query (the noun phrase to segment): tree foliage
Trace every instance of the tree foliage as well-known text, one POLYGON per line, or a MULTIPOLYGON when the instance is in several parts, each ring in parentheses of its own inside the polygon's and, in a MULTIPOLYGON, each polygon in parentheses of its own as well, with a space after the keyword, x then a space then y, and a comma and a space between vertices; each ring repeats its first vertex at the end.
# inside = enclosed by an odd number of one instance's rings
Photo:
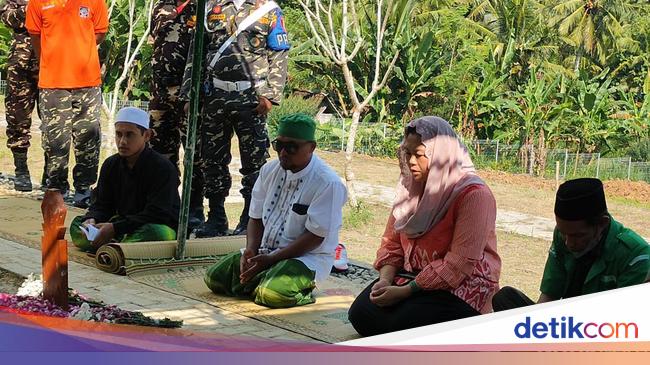
MULTIPOLYGON (((647 156, 650 127, 650 3, 638 0, 419 0, 408 20, 391 19, 384 38, 393 40, 383 50, 386 54, 380 67, 385 70, 394 55, 399 53, 394 69, 385 85, 362 111, 361 120, 366 123, 388 124, 390 129, 399 131, 406 121, 421 115, 438 115, 448 120, 467 138, 487 138, 520 145, 522 159, 531 161, 529 171, 533 172, 543 161, 545 151, 554 147, 609 155, 623 155, 633 149, 635 158, 647 156)), ((280 1, 292 44, 287 95, 317 95, 334 114, 350 119, 353 112, 342 73, 336 64, 319 52, 299 0, 280 1)), ((124 63, 128 19, 128 0, 115 0, 108 40, 99 48, 104 67, 104 89, 112 90, 124 63)), ((358 96, 362 98, 371 88, 375 66, 373 48, 374 0, 356 0, 361 6, 359 30, 367 41, 349 64, 358 96)), ((126 98, 145 100, 149 98, 151 45, 144 44, 121 91, 126 98)), ((0 26, 0 66, 4 66, 8 51, 10 33, 0 26)), ((136 39, 145 31, 146 25, 143 21, 135 26, 136 39)), ((145 14, 145 0, 137 0, 139 14, 145 14)), ((331 0, 334 9, 339 8, 342 0, 331 0)))

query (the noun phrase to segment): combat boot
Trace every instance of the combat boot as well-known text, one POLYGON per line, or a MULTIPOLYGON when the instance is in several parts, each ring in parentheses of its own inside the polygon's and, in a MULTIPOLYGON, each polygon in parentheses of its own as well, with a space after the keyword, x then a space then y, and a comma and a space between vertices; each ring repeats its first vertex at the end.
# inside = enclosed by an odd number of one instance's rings
POLYGON ((15 169, 15 175, 14 188, 16 191, 27 192, 32 191, 32 186, 31 179, 27 163, 27 152, 13 152, 14 161, 15 169))
POLYGON ((251 199, 250 197, 244 197, 244 207, 240 216, 239 222, 232 234, 233 235, 247 235, 247 227, 249 219, 249 211, 251 199))
POLYGON ((204 238, 220 236, 224 236, 228 234, 228 223, 225 208, 225 196, 219 196, 217 197, 213 197, 209 199, 209 207, 208 218, 206 222, 202 224, 194 231, 197 238, 204 238))
POLYGON ((199 203, 190 203, 189 211, 188 224, 188 232, 191 232, 205 221, 204 210, 203 206, 202 201, 199 203))
POLYGON ((86 209, 90 206, 91 196, 91 190, 89 189, 76 189, 73 198, 73 205, 78 208, 85 209, 86 209))

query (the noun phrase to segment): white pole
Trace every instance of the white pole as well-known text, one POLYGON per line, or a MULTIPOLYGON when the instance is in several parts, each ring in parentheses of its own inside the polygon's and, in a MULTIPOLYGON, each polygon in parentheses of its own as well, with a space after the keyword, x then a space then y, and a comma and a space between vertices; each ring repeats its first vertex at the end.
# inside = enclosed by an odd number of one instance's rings
POLYGON ((497 163, 498 165, 499 157, 499 140, 497 140, 496 143, 496 150, 495 163, 497 163))
POLYGON ((600 153, 598 153, 597 156, 597 163, 596 178, 599 178, 600 166, 600 153))
POLYGON ((630 157, 628 157, 628 165, 627 180, 629 181, 631 178, 631 174, 632 158, 630 157))
POLYGON ((560 162, 558 161, 556 161, 555 172, 557 173, 555 174, 556 180, 556 192, 559 188, 560 174, 560 162))

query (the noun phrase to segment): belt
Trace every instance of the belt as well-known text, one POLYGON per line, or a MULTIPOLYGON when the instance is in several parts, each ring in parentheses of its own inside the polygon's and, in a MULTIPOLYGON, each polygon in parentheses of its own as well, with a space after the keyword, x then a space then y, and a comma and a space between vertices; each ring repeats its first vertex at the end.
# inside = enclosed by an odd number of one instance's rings
POLYGON ((234 91, 238 92, 247 90, 254 86, 257 87, 264 85, 266 82, 265 80, 255 81, 257 82, 245 81, 239 81, 235 82, 227 81, 220 80, 216 78, 213 78, 213 86, 218 89, 230 92, 234 92, 234 91))

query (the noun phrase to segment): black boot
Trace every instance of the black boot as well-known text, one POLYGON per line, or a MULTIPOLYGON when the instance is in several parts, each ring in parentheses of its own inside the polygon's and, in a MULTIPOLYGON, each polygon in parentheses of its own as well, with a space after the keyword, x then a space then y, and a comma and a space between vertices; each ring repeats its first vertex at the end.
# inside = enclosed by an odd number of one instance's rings
MULTIPOLYGON (((188 232, 193 232, 194 230, 205 222, 204 207, 204 181, 201 166, 196 165, 195 163, 192 174, 192 180, 190 197, 188 227, 188 232)), ((175 156, 177 160, 179 156, 175 156)), ((173 160, 174 156, 171 157, 173 160)))
POLYGON ((197 185, 195 180, 193 177, 190 199, 189 213, 188 220, 188 233, 192 231, 205 222, 204 208, 203 203, 203 192, 202 185, 197 185))
POLYGON ((27 160, 27 152, 13 152, 14 161, 15 169, 15 175, 14 188, 16 191, 27 192, 32 191, 32 186, 30 174, 28 169, 27 160))
POLYGON ((194 205, 196 206, 191 205, 189 208, 188 227, 188 232, 192 232, 196 228, 203 224, 205 220, 204 212, 204 208, 202 204, 200 205, 194 205))
POLYGON ((231 235, 247 235, 247 227, 249 219, 249 211, 251 199, 250 197, 244 197, 244 207, 240 216, 239 222, 237 226, 231 235))
POLYGON ((197 238, 204 238, 220 236, 224 236, 228 234, 228 223, 224 205, 225 203, 225 196, 220 196, 209 198, 209 207, 208 218, 206 222, 202 224, 196 229, 195 234, 197 238))

